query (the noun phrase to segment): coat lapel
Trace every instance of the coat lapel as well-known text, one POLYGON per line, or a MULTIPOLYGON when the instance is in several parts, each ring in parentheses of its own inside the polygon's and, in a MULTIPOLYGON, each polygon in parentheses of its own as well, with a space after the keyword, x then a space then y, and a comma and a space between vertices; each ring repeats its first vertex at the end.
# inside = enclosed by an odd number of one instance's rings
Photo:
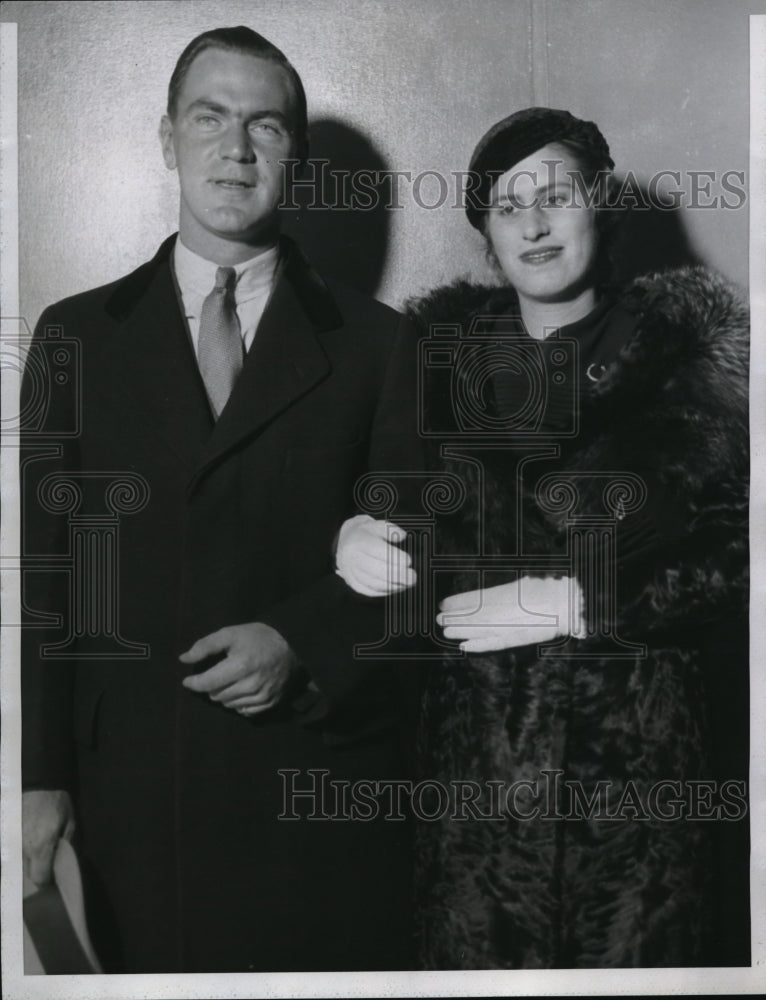
POLYGON ((213 423, 203 384, 181 312, 171 270, 170 254, 175 240, 175 236, 164 242, 154 259, 140 268, 119 284, 106 304, 107 311, 119 324, 113 350, 116 376, 114 380, 116 389, 129 397, 132 404, 153 427, 157 436, 189 471, 194 468, 210 435, 213 423))
POLYGON ((330 370, 330 362, 316 334, 342 325, 342 318, 331 294, 322 280, 309 266, 296 246, 290 240, 282 239, 282 259, 274 290, 264 313, 237 383, 209 438, 192 482, 192 486, 215 464, 247 437, 251 436, 326 377, 330 370))

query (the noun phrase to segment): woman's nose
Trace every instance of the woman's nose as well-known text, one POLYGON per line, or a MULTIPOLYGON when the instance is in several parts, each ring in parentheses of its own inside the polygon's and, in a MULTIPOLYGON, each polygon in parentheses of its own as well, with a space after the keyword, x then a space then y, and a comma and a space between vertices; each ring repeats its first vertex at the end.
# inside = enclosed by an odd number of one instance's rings
POLYGON ((547 217, 538 203, 523 210, 522 234, 525 239, 534 240, 546 235, 550 232, 550 226, 547 217))
POLYGON ((221 156, 241 162, 254 162, 256 158, 254 149, 247 128, 240 123, 232 122, 228 127, 221 141, 221 156))

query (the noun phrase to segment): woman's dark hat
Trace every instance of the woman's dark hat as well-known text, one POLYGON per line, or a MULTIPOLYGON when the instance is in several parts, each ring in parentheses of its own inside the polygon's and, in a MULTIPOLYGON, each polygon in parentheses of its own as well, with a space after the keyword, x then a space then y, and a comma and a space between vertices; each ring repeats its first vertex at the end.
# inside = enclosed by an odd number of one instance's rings
POLYGON ((478 176, 478 181, 466 190, 466 211, 469 222, 477 229, 481 228, 481 220, 489 205, 491 189, 497 178, 517 163, 549 143, 560 141, 571 141, 586 150, 603 169, 610 170, 614 167, 607 142, 595 123, 578 119, 566 110, 532 107, 515 112, 492 126, 481 139, 474 150, 468 171, 478 176))

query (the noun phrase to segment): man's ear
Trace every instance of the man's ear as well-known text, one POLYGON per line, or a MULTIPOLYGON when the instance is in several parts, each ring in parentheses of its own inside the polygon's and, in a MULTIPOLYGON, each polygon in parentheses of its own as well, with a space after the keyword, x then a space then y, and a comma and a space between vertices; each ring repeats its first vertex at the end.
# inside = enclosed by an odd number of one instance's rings
POLYGON ((172 122, 168 115, 164 115, 161 120, 160 125, 159 132, 164 162, 167 168, 171 170, 176 169, 176 159, 173 141, 173 127, 172 122))

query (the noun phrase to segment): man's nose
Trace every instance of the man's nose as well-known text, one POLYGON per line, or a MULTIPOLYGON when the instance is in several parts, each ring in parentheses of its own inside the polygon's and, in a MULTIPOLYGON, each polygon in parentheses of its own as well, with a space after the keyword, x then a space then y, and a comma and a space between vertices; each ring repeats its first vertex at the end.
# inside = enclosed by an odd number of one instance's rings
POLYGON ((533 241, 550 233, 550 225, 546 215, 538 202, 524 209, 523 213, 522 234, 525 239, 533 241))
POLYGON ((222 157, 231 159, 241 162, 255 162, 256 156, 248 129, 241 123, 231 122, 226 130, 221 140, 220 151, 222 157))

